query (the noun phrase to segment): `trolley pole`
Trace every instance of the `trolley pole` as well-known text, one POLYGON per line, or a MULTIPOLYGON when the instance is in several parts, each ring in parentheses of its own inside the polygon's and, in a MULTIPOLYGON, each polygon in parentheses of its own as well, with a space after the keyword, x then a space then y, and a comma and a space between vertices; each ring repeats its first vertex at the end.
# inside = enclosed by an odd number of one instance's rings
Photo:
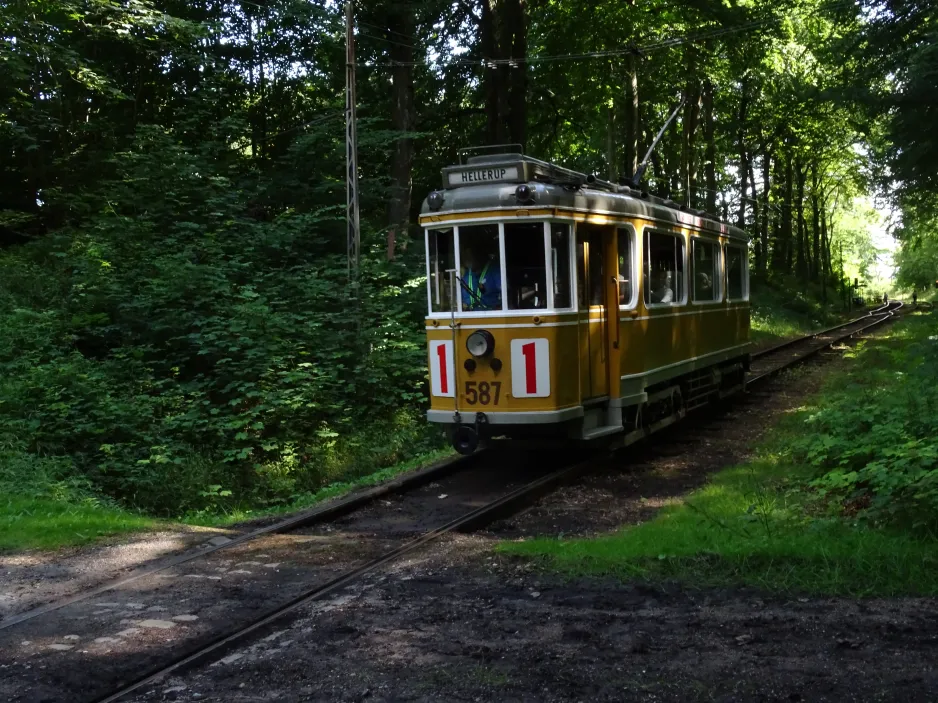
POLYGON ((359 279, 360 247, 360 218, 358 168, 356 94, 355 42, 354 32, 353 0, 348 0, 346 4, 346 35, 347 49, 346 72, 346 130, 347 152, 347 236, 348 278, 356 298, 359 279))

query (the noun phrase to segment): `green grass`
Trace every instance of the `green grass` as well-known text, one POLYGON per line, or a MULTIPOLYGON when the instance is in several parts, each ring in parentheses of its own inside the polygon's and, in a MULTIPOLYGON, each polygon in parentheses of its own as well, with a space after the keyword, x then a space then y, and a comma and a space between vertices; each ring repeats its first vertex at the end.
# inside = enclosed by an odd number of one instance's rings
POLYGON ((799 284, 792 282, 769 284, 754 282, 751 297, 751 340, 757 343, 769 340, 781 340, 799 336, 835 324, 846 317, 835 291, 828 291, 828 301, 826 305, 820 302, 820 289, 816 286, 799 284))
POLYGON ((0 552, 33 549, 47 550, 90 543, 108 536, 158 528, 162 523, 156 520, 91 503, 74 505, 50 499, 15 497, 5 497, 0 504, 0 552))
POLYGON ((745 585, 772 592, 803 592, 862 596, 911 594, 938 595, 938 542, 916 539, 901 533, 879 530, 834 519, 804 519, 803 502, 797 491, 788 492, 793 467, 765 460, 723 471, 709 485, 689 495, 683 503, 665 507, 653 520, 605 537, 581 540, 540 539, 501 544, 502 552, 539 558, 545 566, 571 576, 612 575, 628 580, 677 580, 693 586, 745 585))
POLYGON ((181 522, 192 525, 222 527, 245 521, 291 513, 311 507, 323 501, 343 495, 355 490, 375 485, 392 479, 404 473, 420 469, 456 455, 454 450, 447 448, 428 452, 392 466, 350 480, 334 482, 323 487, 317 491, 300 495, 289 503, 265 509, 235 508, 219 513, 215 512, 203 511, 185 516, 181 522))
MULTIPOLYGON (((7 484, 0 500, 0 552, 19 551, 31 549, 49 550, 91 543, 107 537, 169 526, 171 522, 151 518, 112 507, 92 499, 82 499, 70 492, 58 497, 15 495, 7 484)), ((313 493, 301 495, 289 503, 263 510, 235 509, 219 512, 199 512, 187 516, 178 522, 196 526, 226 527, 243 521, 286 514, 304 509, 326 500, 340 496, 357 489, 379 484, 407 472, 424 467, 453 455, 453 450, 446 449, 426 453, 396 465, 347 481, 332 483, 313 493)))
MULTIPOLYGON (((772 592, 793 592, 857 596, 938 595, 938 542, 930 529, 913 527, 916 521, 889 523, 883 516, 903 514, 899 507, 919 509, 918 525, 930 522, 917 502, 925 486, 909 493, 897 493, 887 507, 874 512, 876 497, 865 511, 854 495, 824 494, 812 487, 812 480, 831 471, 849 471, 839 467, 866 441, 853 421, 829 422, 823 436, 816 435, 818 419, 852 407, 860 417, 876 417, 908 394, 889 385, 872 391, 866 380, 913 369, 912 361, 935 330, 930 319, 917 315, 893 326, 887 335, 849 355, 845 368, 829 377, 823 392, 780 422, 755 452, 753 461, 721 471, 705 486, 659 512, 653 520, 598 539, 540 539, 500 544, 500 551, 536 559, 546 568, 572 576, 611 575, 627 580, 674 580, 694 586, 744 585, 772 592), (833 447, 844 454, 833 456, 833 470, 815 456, 829 456, 833 447), (813 455, 816 446, 828 450, 813 455)), ((889 441, 882 450, 888 456, 907 461, 896 453, 904 443, 889 441)), ((894 483, 900 481, 902 462, 891 473, 894 483)), ((907 412, 914 427, 920 416, 907 412)), ((892 430, 885 420, 879 431, 892 430)))

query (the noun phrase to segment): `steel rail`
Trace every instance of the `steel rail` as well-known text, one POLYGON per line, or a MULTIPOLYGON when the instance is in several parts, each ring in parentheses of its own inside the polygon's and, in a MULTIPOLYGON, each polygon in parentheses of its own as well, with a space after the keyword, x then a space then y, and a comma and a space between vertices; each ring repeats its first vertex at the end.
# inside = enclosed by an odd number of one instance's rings
MULTIPOLYGON (((323 599, 337 590, 415 550, 450 533, 474 531, 513 514, 564 484, 589 473, 596 468, 595 456, 587 460, 562 468, 528 483, 435 529, 429 531, 365 564, 350 570, 323 584, 312 588, 284 603, 269 610, 249 624, 229 633, 220 635, 190 654, 184 655, 170 664, 160 665, 114 692, 96 700, 92 703, 113 703, 141 688, 181 669, 187 669, 220 655, 235 645, 304 605, 323 599)), ((651 426, 625 435, 613 448, 618 450, 636 443, 669 426, 685 416, 682 409, 678 415, 663 419, 651 426)))
MULTIPOLYGON (((903 307, 904 303, 900 302, 894 302, 887 305, 884 313, 877 313, 878 319, 860 327, 835 337, 829 341, 810 348, 805 353, 755 376, 748 378, 746 382, 747 386, 773 377, 782 371, 792 367, 814 356, 838 342, 852 337, 896 317, 898 311, 903 307)), ((812 334, 782 345, 774 350, 775 351, 822 337, 824 332, 812 334)), ((869 316, 864 316, 848 323, 831 329, 835 330, 854 325, 869 316)))
MULTIPOLYGON (((187 669, 216 657, 287 615, 306 605, 322 599, 362 577, 448 534, 476 530, 511 514, 549 493, 561 485, 588 473, 595 468, 595 460, 591 459, 560 469, 516 489, 439 527, 432 529, 400 546, 387 552, 365 564, 350 570, 320 585, 311 588, 284 603, 270 609, 247 625, 230 632, 218 635, 209 642, 169 663, 156 666, 114 692, 95 699, 94 703, 113 703, 142 688, 182 669, 187 669)), ((878 325, 893 317, 902 304, 890 304, 880 318, 858 329, 850 331, 825 344, 816 347, 782 365, 748 380, 747 384, 763 381, 781 371, 804 361, 832 344, 878 325)), ((685 414, 680 410, 674 418, 665 418, 654 426, 629 433, 616 445, 616 449, 631 445, 682 418, 685 414)), ((825 332, 844 328, 874 315, 872 310, 868 315, 830 329, 825 332)), ((801 343, 822 336, 824 332, 817 332, 795 341, 801 343)), ((781 348, 793 345, 786 342, 781 348)))
POLYGON ((79 593, 10 617, 0 620, 0 631, 43 615, 102 594, 136 581, 201 558, 221 550, 231 548, 271 534, 282 534, 311 525, 343 517, 356 511, 387 495, 403 493, 420 487, 430 482, 467 468, 484 456, 481 452, 473 455, 443 460, 423 469, 406 474, 389 481, 326 504, 291 516, 285 519, 240 535, 223 544, 204 547, 197 552, 185 553, 150 566, 145 566, 128 576, 121 577, 79 593))
POLYGON ((232 632, 221 635, 191 654, 186 655, 167 665, 159 665, 117 691, 102 698, 95 699, 94 703, 112 703, 173 672, 199 664, 214 656, 218 656, 231 647, 290 613, 305 605, 324 598, 352 582, 449 533, 475 530, 513 513, 564 483, 588 472, 596 465, 589 460, 560 469, 516 489, 439 527, 429 531, 365 564, 350 570, 321 585, 311 588, 287 602, 272 608, 249 624, 232 632))
POLYGON ((761 358, 795 345, 799 344, 811 338, 822 336, 831 332, 856 323, 869 317, 881 314, 885 314, 894 303, 889 303, 885 305, 869 311, 864 315, 846 322, 816 332, 784 342, 764 350, 759 351, 751 354, 751 358, 761 358))

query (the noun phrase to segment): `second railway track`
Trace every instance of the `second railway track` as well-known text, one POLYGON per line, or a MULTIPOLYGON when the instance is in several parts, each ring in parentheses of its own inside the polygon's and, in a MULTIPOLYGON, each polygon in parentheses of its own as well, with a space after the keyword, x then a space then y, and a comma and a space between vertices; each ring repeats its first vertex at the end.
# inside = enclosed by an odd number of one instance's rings
MULTIPOLYGON (((174 672, 223 657, 235 645, 257 637, 305 604, 334 595, 354 581, 410 554, 447 533, 479 529, 526 506, 552 490, 596 468, 595 458, 576 461, 528 457, 528 461, 491 456, 470 472, 441 471, 402 491, 382 491, 345 510, 292 524, 285 522, 244 536, 227 548, 169 565, 20 618, 17 626, 0 633, 0 651, 7 659, 29 647, 40 647, 46 664, 12 671, 0 686, 0 697, 25 701, 117 701, 174 672), (45 666, 41 684, 36 685, 36 669, 45 666), (546 473, 545 460, 557 469, 546 473)), ((837 342, 890 320, 902 304, 886 306, 848 323, 754 354, 749 384, 758 384, 837 342)), ((623 444, 631 444, 652 432, 654 428, 628 436, 623 444)))

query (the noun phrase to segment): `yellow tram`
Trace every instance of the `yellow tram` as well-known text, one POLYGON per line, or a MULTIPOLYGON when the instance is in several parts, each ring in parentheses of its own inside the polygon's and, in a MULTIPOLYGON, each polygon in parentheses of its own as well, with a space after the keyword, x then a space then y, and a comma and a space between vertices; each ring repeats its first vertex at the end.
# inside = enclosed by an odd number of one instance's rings
POLYGON ((691 408, 743 387, 749 358, 748 236, 744 231, 634 188, 613 184, 516 153, 479 155, 443 170, 443 188, 431 193, 423 203, 420 222, 426 233, 428 315, 426 319, 431 402, 427 420, 449 426, 454 446, 463 453, 472 453, 480 440, 494 437, 587 440, 626 435, 674 420, 691 408))

